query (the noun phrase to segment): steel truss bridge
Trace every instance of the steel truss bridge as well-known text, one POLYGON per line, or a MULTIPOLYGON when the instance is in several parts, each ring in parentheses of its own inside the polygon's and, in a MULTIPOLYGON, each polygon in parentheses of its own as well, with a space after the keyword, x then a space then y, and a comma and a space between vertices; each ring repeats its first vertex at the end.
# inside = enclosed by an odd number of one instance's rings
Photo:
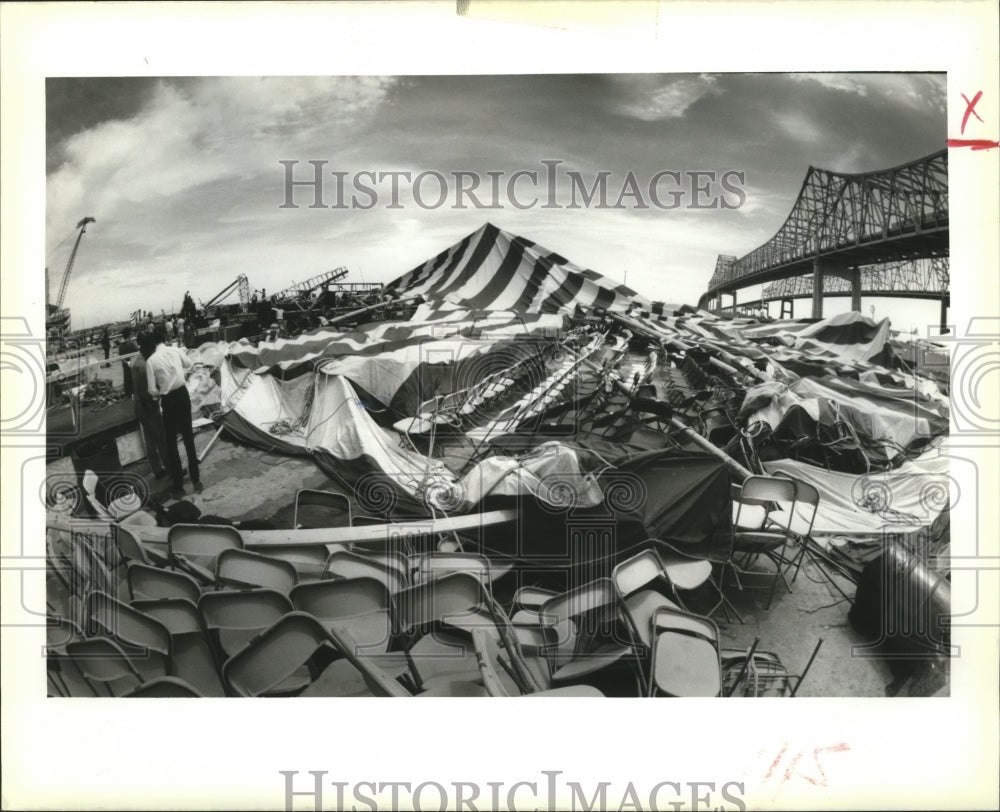
POLYGON ((810 167, 788 218, 769 241, 742 257, 719 255, 714 273, 699 303, 702 308, 738 311, 736 291, 753 285, 771 283, 756 304, 777 300, 791 307, 792 298, 812 296, 814 318, 821 318, 823 295, 851 295, 853 310, 860 310, 861 295, 940 299, 943 317, 948 300, 949 221, 948 216, 947 149, 912 162, 876 172, 846 174, 810 167), (722 307, 725 294, 732 295, 732 308, 722 307), (917 260, 946 260, 927 265, 917 260))

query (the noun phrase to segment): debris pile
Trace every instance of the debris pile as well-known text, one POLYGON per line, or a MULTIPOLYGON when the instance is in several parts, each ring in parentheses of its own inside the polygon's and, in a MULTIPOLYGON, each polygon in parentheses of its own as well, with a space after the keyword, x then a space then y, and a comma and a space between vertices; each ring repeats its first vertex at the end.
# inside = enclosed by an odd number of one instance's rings
MULTIPOLYGON (((155 629, 167 653, 163 673, 132 675, 130 690, 246 695, 401 695, 566 693, 650 696, 792 695, 802 680, 769 651, 727 651, 716 624, 741 620, 730 591, 764 587, 766 612, 806 562, 820 574, 856 580, 865 562, 886 554, 887 534, 913 557, 947 552, 949 404, 946 385, 893 363, 889 325, 851 313, 817 322, 726 319, 694 308, 654 306, 637 292, 488 224, 385 287, 387 299, 417 303, 409 320, 322 327, 287 339, 202 346, 205 388, 220 399, 217 420, 231 439, 265 451, 311 458, 334 484, 324 493, 299 491, 288 531, 196 524, 124 527, 112 518, 105 542, 91 544, 101 562, 65 586, 64 610, 101 629, 102 646, 152 645, 149 630, 139 639, 113 639, 107 613, 135 616, 135 629, 155 629), (201 650, 198 668, 181 675, 174 651, 201 650), (316 509, 331 514, 319 521, 303 517, 316 509)), ((76 567, 80 548, 50 523, 50 543, 76 567)), ((937 654, 948 636, 934 617, 939 635, 920 642, 937 654)), ((91 672, 81 684, 111 687, 91 672)), ((83 649, 66 646, 61 664, 83 649)))

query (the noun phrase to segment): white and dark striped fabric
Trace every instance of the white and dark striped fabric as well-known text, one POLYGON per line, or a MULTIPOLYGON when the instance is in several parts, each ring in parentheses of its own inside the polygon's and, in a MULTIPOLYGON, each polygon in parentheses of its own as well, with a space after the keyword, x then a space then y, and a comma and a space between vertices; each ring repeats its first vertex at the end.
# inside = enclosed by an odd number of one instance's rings
POLYGON ((385 290, 407 296, 419 294, 438 309, 511 310, 520 313, 571 313, 577 308, 600 308, 612 312, 626 312, 633 304, 648 309, 651 304, 633 290, 589 269, 583 268, 525 238, 507 233, 489 222, 474 233, 387 285, 385 290))

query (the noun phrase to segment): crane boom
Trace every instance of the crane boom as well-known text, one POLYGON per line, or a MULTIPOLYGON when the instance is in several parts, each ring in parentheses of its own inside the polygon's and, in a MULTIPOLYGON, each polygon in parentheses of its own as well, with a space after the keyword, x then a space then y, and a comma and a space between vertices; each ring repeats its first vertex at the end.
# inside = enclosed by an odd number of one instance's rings
POLYGON ((73 266, 79 245, 83 235, 86 231, 87 224, 96 222, 95 218, 87 216, 79 221, 76 228, 80 229, 72 250, 65 270, 61 281, 59 291, 55 305, 55 309, 58 310, 62 307, 68 286, 73 266))

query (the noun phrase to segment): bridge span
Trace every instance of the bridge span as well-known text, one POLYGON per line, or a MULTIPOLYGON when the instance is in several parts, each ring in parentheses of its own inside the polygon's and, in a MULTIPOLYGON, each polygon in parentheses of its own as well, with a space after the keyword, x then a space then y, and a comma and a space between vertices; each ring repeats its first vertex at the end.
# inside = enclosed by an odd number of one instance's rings
POLYGON ((771 239, 741 258, 720 254, 707 289, 698 305, 707 309, 723 310, 723 296, 732 295, 732 309, 737 309, 737 290, 759 284, 774 283, 760 301, 785 300, 811 295, 813 318, 822 318, 823 295, 851 295, 853 310, 860 310, 861 295, 892 296, 939 299, 946 306, 949 282, 947 272, 919 270, 915 261, 949 257, 947 149, 923 158, 885 170, 854 174, 838 173, 810 166, 789 216, 771 239))

